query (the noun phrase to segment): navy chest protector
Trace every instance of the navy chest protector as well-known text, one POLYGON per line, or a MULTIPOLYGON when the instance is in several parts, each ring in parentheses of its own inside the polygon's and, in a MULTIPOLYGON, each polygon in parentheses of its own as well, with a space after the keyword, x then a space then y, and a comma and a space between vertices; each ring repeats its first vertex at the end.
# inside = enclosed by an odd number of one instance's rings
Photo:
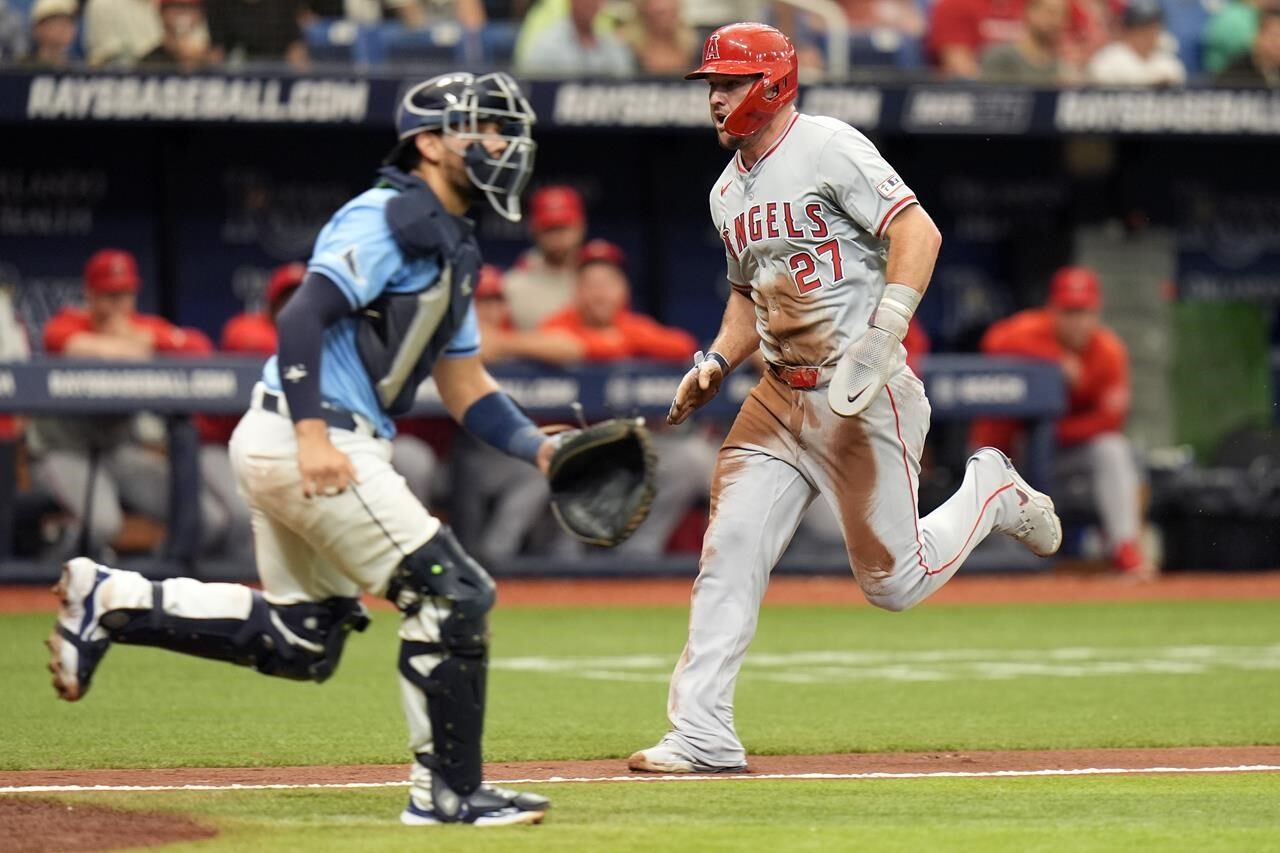
POLYGON ((379 170, 383 183, 400 190, 385 206, 386 223, 407 262, 436 257, 441 265, 439 281, 413 292, 385 292, 358 313, 357 349, 383 408, 392 416, 402 415, 412 407, 418 386, 429 376, 433 365, 460 329, 469 308, 481 259, 470 221, 448 213, 424 181, 391 166, 379 170))

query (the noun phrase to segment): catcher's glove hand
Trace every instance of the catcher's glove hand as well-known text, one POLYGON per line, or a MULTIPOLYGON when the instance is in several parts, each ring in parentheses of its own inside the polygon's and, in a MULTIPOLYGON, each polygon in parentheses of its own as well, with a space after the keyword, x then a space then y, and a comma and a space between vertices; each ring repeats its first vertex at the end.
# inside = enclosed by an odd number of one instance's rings
POLYGON ((552 456, 547 473, 550 484, 552 509, 561 525, 574 537, 589 544, 610 547, 616 546, 627 540, 648 514, 655 492, 656 457, 649 432, 641 418, 609 420, 558 436, 559 445, 552 456))

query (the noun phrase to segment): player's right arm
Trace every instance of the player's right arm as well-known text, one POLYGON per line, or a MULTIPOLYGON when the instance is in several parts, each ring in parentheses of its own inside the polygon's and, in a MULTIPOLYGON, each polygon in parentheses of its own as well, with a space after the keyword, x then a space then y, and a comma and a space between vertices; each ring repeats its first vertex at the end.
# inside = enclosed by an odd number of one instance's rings
POLYGON ((705 355, 700 352, 696 354, 693 368, 682 378, 668 413, 668 423, 674 425, 684 422, 691 413, 715 397, 726 374, 758 351, 760 341, 750 287, 727 227, 727 216, 723 206, 721 189, 728 174, 728 168, 737 168, 731 164, 709 192, 710 215, 720 232, 725 247, 726 275, 731 288, 719 332, 705 355))
POLYGON ((294 426, 298 450, 298 462, 305 496, 338 494, 356 480, 355 468, 349 457, 330 442, 326 423, 323 419, 320 386, 321 359, 324 330, 349 314, 352 307, 340 287, 320 272, 309 272, 278 317, 279 346, 278 359, 281 382, 294 426))
POLYGON ((682 379, 668 414, 668 423, 675 425, 684 422, 693 411, 706 404, 717 394, 726 372, 723 365, 709 353, 715 353, 724 358, 728 370, 732 370, 746 360, 758 349, 760 341, 753 301, 737 287, 733 287, 727 302, 720 330, 710 347, 708 356, 696 361, 695 365, 682 379))

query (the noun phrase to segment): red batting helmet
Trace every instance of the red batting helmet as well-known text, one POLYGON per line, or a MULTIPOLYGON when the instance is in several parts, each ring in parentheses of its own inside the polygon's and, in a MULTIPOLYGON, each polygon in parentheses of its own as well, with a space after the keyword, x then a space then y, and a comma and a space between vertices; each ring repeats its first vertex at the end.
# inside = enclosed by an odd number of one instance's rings
POLYGON ((735 23, 716 29, 708 38, 704 47, 702 64, 684 79, 700 79, 715 74, 739 76, 753 76, 758 78, 738 107, 725 118, 724 126, 725 132, 738 137, 748 137, 760 129, 776 114, 797 97, 797 60, 794 46, 785 35, 774 27, 758 23, 735 23))

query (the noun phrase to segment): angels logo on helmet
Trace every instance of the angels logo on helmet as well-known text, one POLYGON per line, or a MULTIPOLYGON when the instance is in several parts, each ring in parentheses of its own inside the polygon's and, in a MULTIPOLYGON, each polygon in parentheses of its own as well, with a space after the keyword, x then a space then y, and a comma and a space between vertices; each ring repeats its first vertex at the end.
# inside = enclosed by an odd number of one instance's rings
POLYGON ((704 54, 704 61, 717 60, 720 58, 719 51, 719 44, 720 34, 714 31, 709 37, 706 44, 704 54))

